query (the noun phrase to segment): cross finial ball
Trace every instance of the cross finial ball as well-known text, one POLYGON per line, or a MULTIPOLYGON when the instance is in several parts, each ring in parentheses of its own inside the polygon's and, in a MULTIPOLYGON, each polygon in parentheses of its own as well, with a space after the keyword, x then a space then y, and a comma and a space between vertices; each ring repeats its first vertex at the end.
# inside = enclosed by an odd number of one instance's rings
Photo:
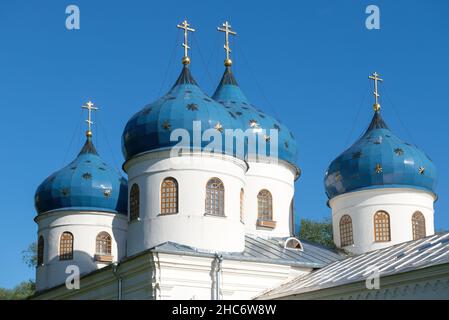
POLYGON ((234 35, 238 34, 236 32, 231 30, 231 26, 228 21, 226 21, 222 24, 223 28, 218 27, 217 30, 225 33, 225 42, 224 47, 226 54, 226 58, 224 63, 226 67, 230 67, 232 65, 232 61, 230 58, 230 52, 232 51, 229 45, 229 35, 234 35))
POLYGON ((195 29, 191 28, 190 29, 190 24, 188 23, 186 19, 182 22, 182 23, 177 25, 177 28, 183 29, 184 31, 184 42, 182 45, 184 48, 184 56, 182 60, 182 62, 184 65, 188 65, 190 63, 190 59, 188 56, 188 51, 190 48, 188 44, 188 32, 195 32, 195 29))
POLYGON ((375 102, 373 106, 374 111, 377 112, 380 110, 380 105, 378 101, 378 100, 380 96, 378 92, 378 81, 383 82, 383 79, 381 79, 379 74, 376 72, 373 73, 373 74, 369 76, 369 80, 370 79, 374 81, 374 91, 373 93, 375 98, 375 102))
POLYGON ((86 131, 86 135, 88 138, 92 137, 91 125, 93 124, 92 117, 92 111, 95 111, 100 109, 96 107, 94 107, 94 103, 90 101, 89 100, 86 104, 81 107, 88 110, 88 119, 84 120, 86 121, 88 126, 88 130, 86 131))

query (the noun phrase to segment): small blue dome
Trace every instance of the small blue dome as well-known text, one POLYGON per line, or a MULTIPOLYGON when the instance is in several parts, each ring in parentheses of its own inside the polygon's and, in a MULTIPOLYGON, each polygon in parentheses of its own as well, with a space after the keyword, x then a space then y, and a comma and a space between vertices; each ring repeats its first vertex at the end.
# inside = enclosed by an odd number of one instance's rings
MULTIPOLYGON (((241 128, 244 131, 256 123, 257 127, 266 130, 267 137, 269 134, 269 129, 278 129, 278 158, 295 165, 297 158, 297 147, 296 142, 292 133, 287 127, 272 117, 264 113, 249 102, 238 85, 230 67, 226 67, 224 74, 212 98, 222 104, 234 118, 239 119, 241 128)), ((267 140, 266 149, 266 154, 269 154, 269 140, 267 140)))
POLYGON ((38 214, 58 209, 88 211, 92 210, 97 211, 103 211, 115 213, 127 214, 127 180, 121 176, 118 171, 109 167, 99 156, 89 136, 86 142, 76 159, 62 169, 54 173, 45 180, 37 189, 35 196, 35 206, 38 214))
POLYGON ((327 170, 324 181, 327 195, 329 199, 348 192, 376 188, 411 188, 429 191, 435 194, 437 175, 436 168, 430 158, 416 147, 401 140, 389 130, 378 111, 374 115, 370 125, 362 137, 333 161, 327 170))
MULTIPOLYGON (((203 93, 192 76, 188 66, 184 66, 180 75, 175 84, 168 93, 156 101, 146 106, 132 117, 126 124, 122 137, 122 149, 125 159, 128 160, 134 156, 146 152, 166 149, 176 145, 180 141, 170 141, 170 135, 172 131, 179 128, 185 129, 189 132, 191 139, 189 146, 194 147, 193 136, 193 121, 201 121, 201 136, 206 129, 214 129, 221 133, 223 142, 222 147, 225 153, 225 129, 235 129, 240 127, 240 122, 224 107, 203 93)), ((208 145, 211 141, 201 141, 201 149, 208 145)))

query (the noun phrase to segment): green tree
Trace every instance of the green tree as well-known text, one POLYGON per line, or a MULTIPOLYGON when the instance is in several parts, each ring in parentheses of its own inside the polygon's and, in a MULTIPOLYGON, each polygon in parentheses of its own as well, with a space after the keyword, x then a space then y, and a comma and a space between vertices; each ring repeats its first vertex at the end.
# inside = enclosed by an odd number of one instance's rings
MULTIPOLYGON (((29 281, 24 281, 12 289, 0 288, 0 300, 16 300, 25 299, 34 294, 35 290, 35 283, 31 280, 27 280, 29 281)), ((34 269, 37 265, 37 245, 35 241, 29 245, 27 249, 22 251, 22 259, 25 264, 29 267, 34 269)))
POLYGON ((312 242, 320 244, 326 247, 334 249, 335 247, 333 240, 332 222, 330 218, 326 218, 321 221, 316 221, 308 219, 301 219, 300 223, 299 238, 312 242))
POLYGON ((8 289, 0 288, 0 300, 16 300, 25 299, 34 294, 35 290, 35 284, 33 281, 29 280, 30 281, 26 281, 22 282, 18 285, 12 289, 8 289))
POLYGON ((32 268, 36 268, 37 264, 37 246, 36 242, 31 242, 27 249, 22 251, 22 258, 23 262, 25 262, 28 267, 32 268))

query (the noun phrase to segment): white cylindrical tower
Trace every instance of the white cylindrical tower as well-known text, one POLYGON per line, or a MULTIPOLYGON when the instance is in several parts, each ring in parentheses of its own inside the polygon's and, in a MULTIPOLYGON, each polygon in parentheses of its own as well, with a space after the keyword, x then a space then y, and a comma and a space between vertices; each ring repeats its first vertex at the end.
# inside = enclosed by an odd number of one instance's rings
POLYGON ((127 208, 127 182, 118 171, 108 166, 98 155, 92 142, 90 130, 88 133, 87 141, 76 159, 67 166, 51 175, 38 187, 35 197, 35 204, 38 214, 34 221, 38 224, 38 250, 36 277, 36 290, 40 291, 64 283, 69 275, 79 271, 80 275, 85 274, 119 260, 126 256, 127 208))
POLYGON ((416 238, 434 234, 434 208, 435 194, 428 192, 410 188, 380 188, 351 192, 334 197, 329 201, 329 205, 332 209, 332 216, 334 243, 339 247, 356 254, 362 253, 408 241, 416 238), (349 224, 352 223, 352 243, 348 240, 349 224))
POLYGON ((292 216, 294 191, 294 183, 299 174, 297 168, 284 161, 279 161, 276 163, 270 163, 252 161, 248 163, 249 169, 246 175, 246 185, 244 191, 244 209, 243 218, 246 233, 253 234, 264 237, 286 237, 291 236, 294 229, 292 216), (271 202, 271 208, 267 208, 271 216, 265 220, 263 211, 266 210, 265 205, 266 202, 271 202))
POLYGON ((42 260, 37 267, 36 286, 37 291, 63 284, 69 275, 66 271, 73 271, 66 268, 70 266, 76 266, 79 270, 81 275, 103 267, 113 262, 119 261, 126 256, 126 245, 127 219, 126 215, 103 211, 55 210, 38 215, 35 220, 38 225, 38 242, 43 241, 44 247, 42 260))
MULTIPOLYGON (((240 252, 244 250, 244 231, 239 214, 239 202, 240 190, 245 186, 245 173, 247 169, 246 163, 233 157, 219 154, 194 153, 180 157, 174 158, 170 157, 170 152, 166 150, 144 154, 133 159, 126 163, 124 167, 128 174, 130 194, 130 206, 134 204, 132 190, 137 187, 139 191, 139 202, 137 218, 130 217, 128 239, 128 254, 131 255, 169 241, 208 251, 240 252), (169 187, 168 197, 166 186, 169 182, 169 187)), ((130 214, 135 209, 130 208, 130 214)))

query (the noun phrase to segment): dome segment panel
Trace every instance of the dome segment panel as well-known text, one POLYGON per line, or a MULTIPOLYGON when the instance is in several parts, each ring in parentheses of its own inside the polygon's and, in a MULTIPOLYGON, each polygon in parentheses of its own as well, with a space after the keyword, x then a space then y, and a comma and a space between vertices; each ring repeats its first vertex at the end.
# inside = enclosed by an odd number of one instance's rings
MULTIPOLYGON (((232 116, 240 121, 241 129, 244 131, 248 129, 266 129, 266 134, 265 138, 267 144, 265 154, 270 155, 270 135, 269 130, 274 129, 278 130, 278 158, 295 165, 297 158, 297 146, 296 141, 292 133, 287 127, 271 116, 266 114, 261 110, 250 103, 239 86, 229 66, 227 66, 220 82, 212 98, 224 106, 232 116)), ((258 152, 257 147, 255 152, 258 152)), ((249 149, 246 147, 246 151, 249 149)))
POLYGON ((329 199, 348 192, 366 189, 379 188, 412 188, 424 190, 435 193, 437 175, 436 168, 431 159, 415 146, 403 141, 390 131, 381 116, 380 112, 376 111, 368 128, 362 137, 333 161, 326 172, 324 182, 327 195, 329 199))
MULTIPOLYGON (((190 134, 190 147, 195 148, 193 136, 194 126, 194 121, 199 121, 201 128, 201 137, 206 129, 210 129, 221 136, 222 143, 221 152, 225 153, 225 129, 236 129, 241 127, 240 121, 233 117, 226 108, 203 93, 192 77, 189 67, 185 64, 177 81, 168 93, 156 101, 146 106, 129 120, 122 135, 122 150, 126 160, 142 153, 170 148, 178 144, 179 140, 171 141, 170 136, 174 129, 185 129, 190 134)), ((200 145, 201 149, 207 146, 213 139, 202 139, 200 145)))
POLYGON ((105 211, 115 213, 127 214, 127 183, 126 179, 122 177, 118 171, 108 166, 99 156, 89 136, 86 142, 76 159, 72 161, 69 165, 49 176, 37 189, 35 196, 35 206, 38 214, 54 210, 105 211))

